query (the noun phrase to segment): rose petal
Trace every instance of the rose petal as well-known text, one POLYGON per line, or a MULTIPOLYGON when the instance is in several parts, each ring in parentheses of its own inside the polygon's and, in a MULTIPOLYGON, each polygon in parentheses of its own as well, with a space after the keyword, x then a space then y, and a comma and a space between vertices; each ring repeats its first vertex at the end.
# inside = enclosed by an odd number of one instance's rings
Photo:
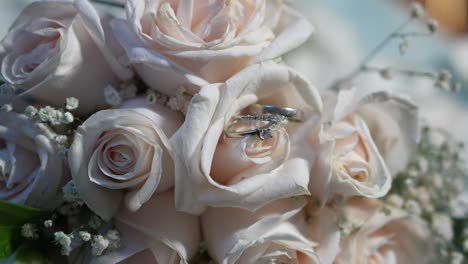
POLYGON ((174 205, 174 193, 171 191, 155 195, 136 212, 131 212, 123 208, 116 217, 117 219, 157 240, 163 241, 169 247, 176 251, 183 260, 187 261, 197 252, 200 241, 200 230, 198 217, 183 213, 176 212, 174 205))

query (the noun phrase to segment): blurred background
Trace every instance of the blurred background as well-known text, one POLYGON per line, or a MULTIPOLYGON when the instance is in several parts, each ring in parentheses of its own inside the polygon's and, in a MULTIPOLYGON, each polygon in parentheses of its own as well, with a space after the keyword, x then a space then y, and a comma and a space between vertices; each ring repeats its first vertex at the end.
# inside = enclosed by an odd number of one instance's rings
MULTIPOLYGON (((413 78, 396 77, 389 81, 384 80, 377 74, 364 74, 354 82, 359 86, 372 86, 404 92, 410 96, 421 106, 423 118, 433 126, 437 126, 447 129, 456 139, 468 141, 468 0, 421 0, 427 12, 439 22, 440 30, 432 36, 408 39, 408 51, 404 56, 399 53, 399 41, 392 42, 371 64, 380 67, 388 66, 423 71, 436 71, 447 68, 454 73, 454 79, 462 83, 462 92, 453 93, 434 88, 433 81, 413 78)), ((285 61, 308 76, 317 87, 323 89, 327 88, 337 79, 344 76, 356 67, 359 63, 376 45, 409 17, 411 0, 355 0, 351 1, 335 0, 284 0, 289 2, 309 18, 315 27, 316 33, 305 45, 287 55, 285 61)), ((9 26, 20 12, 32 0, 0 0, 0 36, 4 36, 9 26)), ((422 31, 426 25, 416 23, 411 29, 422 31)), ((122 15, 123 11, 107 7, 122 15)), ((112 0, 122 2, 125 0, 112 0)))

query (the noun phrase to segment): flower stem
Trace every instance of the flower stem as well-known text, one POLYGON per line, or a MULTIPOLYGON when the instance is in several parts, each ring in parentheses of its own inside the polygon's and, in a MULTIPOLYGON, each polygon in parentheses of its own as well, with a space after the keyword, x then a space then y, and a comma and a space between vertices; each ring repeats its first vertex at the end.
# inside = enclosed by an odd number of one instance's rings
POLYGON ((368 63, 374 59, 377 54, 390 43, 393 39, 402 37, 402 33, 399 32, 409 25, 414 19, 413 16, 406 21, 399 26, 393 31, 373 49, 362 61, 353 71, 343 78, 338 80, 333 84, 331 88, 336 90, 341 88, 340 87, 344 84, 352 80, 358 75, 366 68, 368 63))
MULTIPOLYGON (((391 68, 391 72, 394 73, 407 76, 410 77, 423 77, 428 78, 434 80, 437 78, 437 75, 431 72, 418 71, 414 70, 403 69, 391 68)), ((369 66, 365 66, 362 68, 362 72, 379 72, 385 69, 383 68, 369 66)))

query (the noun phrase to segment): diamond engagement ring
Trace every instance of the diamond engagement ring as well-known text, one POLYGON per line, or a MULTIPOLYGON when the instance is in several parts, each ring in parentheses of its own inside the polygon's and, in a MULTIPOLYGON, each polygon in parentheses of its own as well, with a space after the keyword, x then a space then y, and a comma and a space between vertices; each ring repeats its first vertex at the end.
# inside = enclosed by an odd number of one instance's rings
POLYGON ((270 105, 252 104, 254 105, 249 106, 249 109, 251 113, 258 114, 265 114, 278 115, 283 116, 292 121, 301 122, 305 120, 305 115, 303 111, 295 108, 289 107, 285 107, 270 105))
POLYGON ((272 138, 272 133, 280 128, 281 123, 285 120, 284 116, 275 114, 271 115, 246 115, 238 116, 234 117, 226 128, 225 132, 228 137, 232 137, 236 138, 243 137, 249 135, 257 135, 262 140, 264 140, 272 138))

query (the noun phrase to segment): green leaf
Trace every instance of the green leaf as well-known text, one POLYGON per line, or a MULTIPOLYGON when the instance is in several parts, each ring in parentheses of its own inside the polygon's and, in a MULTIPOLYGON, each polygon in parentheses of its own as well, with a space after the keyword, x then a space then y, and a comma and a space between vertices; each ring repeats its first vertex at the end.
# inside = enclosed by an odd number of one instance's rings
POLYGON ((38 220, 47 216, 48 212, 35 208, 14 204, 0 200, 0 215, 3 217, 0 217, 0 226, 9 225, 21 225, 28 222, 34 221, 38 221, 38 220))
POLYGON ((19 248, 14 261, 13 264, 45 264, 46 262, 44 256, 36 249, 30 247, 24 246, 26 247, 21 247, 19 248))
POLYGON ((19 229, 13 226, 0 226, 0 259, 9 257, 14 251, 14 244, 16 244, 14 240, 15 234, 15 232, 19 232, 19 229))
POLYGON ((4 201, 0 201, 0 259, 8 258, 9 256, 13 254, 16 249, 21 243, 22 239, 20 235, 21 230, 21 226, 26 223, 36 223, 41 224, 41 222, 48 214, 48 212, 38 209, 20 205, 9 203, 4 201))

